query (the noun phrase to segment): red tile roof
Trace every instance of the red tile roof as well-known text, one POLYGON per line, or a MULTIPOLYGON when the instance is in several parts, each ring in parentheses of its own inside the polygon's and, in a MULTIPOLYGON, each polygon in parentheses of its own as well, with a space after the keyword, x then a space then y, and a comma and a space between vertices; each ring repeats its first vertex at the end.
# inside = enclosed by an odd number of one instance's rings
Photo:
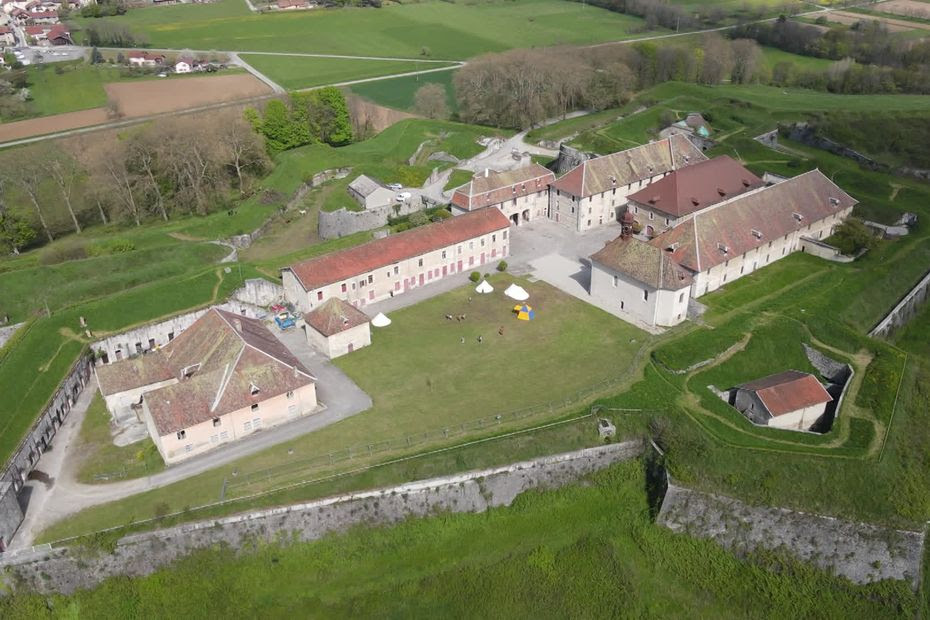
POLYGON ((755 392, 772 416, 778 416, 793 412, 811 406, 831 402, 833 398, 813 375, 795 370, 790 370, 741 385, 740 389, 755 392))
POLYGON ((546 190, 555 179, 555 173, 536 163, 513 170, 502 172, 490 172, 476 175, 469 183, 457 188, 453 195, 452 204, 466 210, 474 210, 546 190))
POLYGON ((160 435, 169 434, 314 382, 315 378, 285 346, 259 321, 214 308, 202 316, 167 345, 153 353, 98 368, 97 372, 104 395, 175 378, 180 382, 145 393, 144 400, 160 435), (257 394, 251 394, 250 384, 260 389, 257 394), (185 369, 194 371, 189 377, 183 377, 185 369))
POLYGON ((668 138, 597 158, 587 160, 552 183, 552 187, 576 197, 587 197, 681 168, 707 159, 705 155, 684 136, 675 135, 668 138))
POLYGON ((713 267, 786 235, 804 229, 809 225, 854 206, 858 202, 816 169, 770 186, 751 191, 713 206, 651 240, 650 243, 663 249, 671 249, 672 256, 678 263, 694 272, 706 271, 713 267))
POLYGON ((724 155, 681 168, 650 184, 643 189, 629 196, 630 201, 675 217, 681 217, 764 185, 763 181, 730 157, 724 155))
POLYGON ((332 297, 319 307, 304 315, 306 323, 325 337, 330 336, 370 322, 368 316, 350 304, 336 297, 332 297))
POLYGON ((483 209, 436 223, 430 224, 381 239, 295 264, 288 268, 297 278, 305 290, 309 291, 415 257, 509 227, 509 220, 497 209, 483 209))
POLYGON ((592 261, 615 271, 628 275, 634 279, 656 289, 679 290, 692 284, 692 276, 674 261, 668 253, 659 248, 634 238, 625 238, 619 237, 608 243, 599 251, 590 257, 592 261))

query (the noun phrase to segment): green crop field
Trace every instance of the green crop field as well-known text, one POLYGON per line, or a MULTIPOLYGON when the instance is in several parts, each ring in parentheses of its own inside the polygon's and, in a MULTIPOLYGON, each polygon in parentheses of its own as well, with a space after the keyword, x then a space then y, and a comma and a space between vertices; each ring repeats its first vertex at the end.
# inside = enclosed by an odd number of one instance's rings
POLYGON ((461 60, 481 53, 514 48, 604 42, 632 37, 630 30, 642 27, 642 19, 562 0, 518 0, 475 3, 434 1, 386 6, 380 9, 332 9, 256 15, 249 12, 241 0, 221 0, 215 3, 200 5, 182 5, 137 9, 113 20, 147 35, 153 47, 184 49, 323 53, 415 58, 426 52, 431 58, 461 60))
POLYGON ((377 104, 406 111, 414 111, 414 95, 419 88, 431 82, 445 87, 447 103, 451 112, 457 111, 457 102, 454 91, 453 82, 455 70, 412 76, 400 77, 353 85, 350 88, 352 92, 377 104))
POLYGON ((176 615, 198 618, 309 615, 320 618, 371 617, 772 617, 914 617, 921 603, 905 582, 859 586, 776 553, 753 553, 739 559, 714 543, 673 533, 650 522, 642 463, 635 461, 618 465, 560 490, 524 493, 508 508, 494 508, 483 514, 452 514, 408 521, 392 527, 359 528, 312 543, 261 546, 241 554, 227 548, 198 552, 148 577, 111 579, 96 588, 69 596, 14 595, 0 601, 0 613, 10 620, 59 617, 142 617, 176 615))
POLYGON ((284 88, 294 90, 336 83, 448 66, 448 63, 435 63, 400 61, 387 61, 313 57, 252 54, 242 54, 241 58, 284 88))

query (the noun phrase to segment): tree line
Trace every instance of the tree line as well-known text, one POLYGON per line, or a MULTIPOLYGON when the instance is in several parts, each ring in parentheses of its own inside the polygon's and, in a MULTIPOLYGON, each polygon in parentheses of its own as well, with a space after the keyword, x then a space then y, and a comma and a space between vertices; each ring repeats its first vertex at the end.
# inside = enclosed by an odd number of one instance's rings
POLYGON ((352 124, 344 94, 337 87, 328 87, 306 92, 290 94, 286 101, 277 99, 270 100, 261 111, 254 108, 247 109, 245 115, 257 133, 263 136, 269 152, 273 153, 304 145, 316 143, 324 143, 334 146, 346 145, 353 140, 352 124))
POLYGON ((763 72, 761 48, 756 42, 744 39, 730 41, 716 34, 703 36, 699 46, 641 44, 592 48, 561 48, 511 51, 479 57, 457 71, 454 82, 460 117, 462 121, 501 127, 528 128, 548 118, 555 118, 577 109, 600 110, 621 105, 630 99, 634 92, 671 80, 716 84, 728 79, 741 84, 757 81, 763 72))
MULTIPOLYGON (((751 24, 733 30, 731 36, 752 39, 763 45, 775 47, 796 54, 839 61, 827 71, 803 71, 796 79, 797 85, 840 93, 930 93, 930 41, 924 40, 913 41, 892 37, 883 24, 863 16, 863 20, 848 29, 823 29, 782 18, 770 23, 751 24)), ((784 67, 772 79, 777 83, 783 81, 784 67)))
POLYGON ((763 18, 767 12, 775 10, 784 15, 795 15, 804 9, 804 3, 794 0, 785 0, 778 5, 755 4, 747 3, 727 10, 718 4, 711 3, 707 5, 691 6, 686 7, 660 0, 574 0, 616 12, 641 17, 645 21, 639 30, 651 30, 660 27, 676 31, 684 31, 702 27, 711 27, 720 25, 730 18, 737 17, 742 20, 754 21, 763 18))
POLYGON ((125 134, 56 141, 6 151, 0 154, 0 251, 16 253, 37 242, 54 240, 58 235, 68 232, 80 233, 88 223, 126 222, 138 226, 148 219, 158 218, 166 221, 175 215, 203 214, 225 205, 237 195, 248 194, 252 180, 266 171, 271 164, 261 139, 237 110, 219 113, 163 119, 125 134))

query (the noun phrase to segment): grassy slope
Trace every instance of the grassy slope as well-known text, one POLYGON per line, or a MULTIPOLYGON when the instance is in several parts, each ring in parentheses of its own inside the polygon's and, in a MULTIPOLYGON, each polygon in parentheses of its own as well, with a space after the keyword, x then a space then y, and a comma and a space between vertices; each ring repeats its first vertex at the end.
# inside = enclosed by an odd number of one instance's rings
POLYGON ((861 587, 796 562, 768 554, 739 559, 713 543, 676 535, 650 522, 641 463, 633 461, 593 475, 589 483, 521 495, 510 508, 495 508, 482 515, 450 515, 410 521, 388 528, 360 528, 313 543, 264 546, 244 555, 225 550, 200 552, 146 578, 114 579, 97 588, 68 597, 27 595, 4 598, 0 608, 5 618, 42 618, 57 615, 94 617, 104 615, 143 617, 181 614, 190 617, 311 615, 315 617, 767 617, 880 617, 892 614, 914 616, 918 598, 902 583, 861 587))
POLYGON ((341 82, 435 68, 448 65, 441 63, 417 63, 413 62, 342 59, 293 56, 276 56, 256 54, 241 54, 244 60, 286 89, 292 90, 341 82))
POLYGON ((406 111, 414 111, 414 95, 419 88, 428 83, 434 83, 443 86, 446 92, 449 110, 453 112, 457 111, 457 102, 454 94, 453 79, 456 71, 446 71, 422 75, 394 78, 361 84, 357 84, 350 87, 353 92, 377 104, 406 111))
POLYGON ((98 481, 100 476, 106 479, 136 477, 153 474, 164 469, 164 464, 152 440, 148 437, 141 441, 125 446, 119 447, 114 444, 110 431, 111 416, 101 396, 98 392, 94 398, 85 416, 81 429, 79 439, 82 445, 78 457, 80 461, 78 467, 77 478, 80 482, 91 483, 98 481))
POLYGON ((410 57, 420 56, 423 47, 428 47, 431 57, 441 59, 465 59, 480 53, 512 48, 605 41, 630 37, 629 30, 642 24, 641 19, 560 0, 522 0, 476 4, 432 2, 386 6, 380 9, 349 9, 306 11, 260 15, 250 14, 241 0, 221 0, 215 3, 197 6, 182 5, 134 10, 115 21, 147 34, 153 47, 293 52, 303 52, 410 57))

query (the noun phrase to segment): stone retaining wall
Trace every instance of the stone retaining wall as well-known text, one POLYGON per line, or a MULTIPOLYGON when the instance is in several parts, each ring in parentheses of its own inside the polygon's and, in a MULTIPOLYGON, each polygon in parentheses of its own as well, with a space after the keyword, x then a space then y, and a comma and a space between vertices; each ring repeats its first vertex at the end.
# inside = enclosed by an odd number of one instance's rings
POLYGON ((658 517, 658 523, 674 531, 697 537, 713 539, 724 547, 736 553, 759 549, 784 550, 797 558, 860 584, 871 583, 885 579, 906 580, 916 589, 919 584, 925 532, 899 530, 774 507, 752 506, 735 499, 687 489, 670 483, 658 517))
POLYGON ((35 466, 43 452, 47 450, 58 430, 90 379, 93 359, 88 355, 82 355, 74 365, 14 453, 0 476, 0 504, 3 508, 0 523, 0 551, 4 550, 21 523, 23 516, 21 512, 16 516, 16 496, 35 466))
POLYGON ((469 472, 364 492, 351 493, 300 504, 178 526, 158 531, 130 535, 119 540, 113 553, 90 553, 80 548, 48 548, 15 553, 3 558, 0 565, 15 582, 42 593, 68 593, 95 586, 106 578, 121 575, 136 576, 149 574, 198 549, 224 543, 236 549, 255 541, 311 541, 333 532, 339 532, 358 525, 388 525, 413 517, 425 517, 444 512, 477 513, 494 507, 510 505, 517 496, 527 490, 557 488, 616 463, 640 456, 643 446, 638 440, 576 451, 495 468, 469 472))
POLYGON ((898 328, 902 326, 917 314, 922 304, 927 301, 930 288, 930 271, 921 280, 868 334, 872 337, 887 338, 898 328))
POLYGON ((389 219, 395 217, 401 217, 424 209, 427 205, 417 196, 413 196, 406 203, 398 203, 371 208, 361 211, 350 211, 344 208, 332 212, 320 211, 318 222, 318 234, 323 239, 334 239, 360 232, 377 229, 388 225, 389 219))

